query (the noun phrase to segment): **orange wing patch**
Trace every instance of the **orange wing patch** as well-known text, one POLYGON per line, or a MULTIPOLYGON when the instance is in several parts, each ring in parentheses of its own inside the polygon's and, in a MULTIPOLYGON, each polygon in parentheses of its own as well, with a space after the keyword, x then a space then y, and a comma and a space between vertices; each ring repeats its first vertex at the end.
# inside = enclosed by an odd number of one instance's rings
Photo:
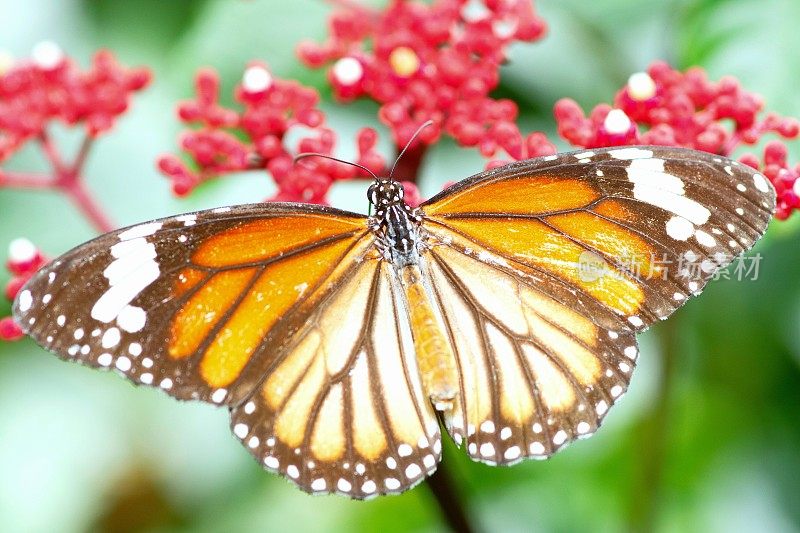
POLYGON ((195 287, 199 283, 205 280, 208 275, 207 271, 189 267, 181 270, 177 277, 174 287, 174 296, 179 297, 187 293, 195 287))
MULTIPOLYGON (((466 250, 475 249, 475 242, 496 253, 537 269, 542 269, 554 276, 576 285, 611 308, 623 314, 636 314, 646 297, 640 286, 612 265, 604 264, 605 276, 587 276, 581 270, 585 249, 540 221, 529 219, 515 219, 513 224, 502 218, 470 219, 448 219, 446 225, 472 240, 461 239, 460 246, 466 250)), ((454 240, 454 233, 436 225, 431 225, 427 230, 442 242, 454 240)))
MULTIPOLYGON (((171 333, 172 341, 169 347, 169 355, 175 359, 185 358, 193 354, 199 347, 211 330, 245 289, 255 273, 255 267, 237 270, 223 271, 212 276, 186 303, 175 316, 172 323, 171 333)), ((191 269, 186 270, 191 273, 199 271, 191 269)), ((187 274, 187 279, 193 274, 187 274)))
POLYGON ((302 217, 292 216, 268 218, 245 223, 207 239, 194 253, 193 260, 196 264, 211 267, 222 267, 263 261, 292 249, 333 237, 343 237, 366 229, 365 218, 349 218, 309 214, 302 217))
POLYGON ((653 262, 657 259, 655 249, 644 240, 636 234, 623 228, 618 224, 605 220, 585 211, 580 211, 547 217, 547 222, 568 235, 588 245, 616 261, 633 273, 637 277, 642 277, 646 279, 655 276, 661 276, 662 267, 653 262))
POLYGON ((250 288, 225 325, 216 335, 201 361, 200 370, 202 378, 212 387, 225 387, 237 378, 252 354, 256 350, 275 323, 327 272, 344 256, 352 243, 348 240, 339 240, 327 246, 314 249, 271 264, 263 270, 255 284, 250 288))
POLYGON ((431 205, 426 207, 425 211, 428 216, 444 215, 448 216, 472 213, 543 214, 582 207, 600 198, 600 192, 586 181, 566 179, 549 178, 521 179, 511 179, 481 184, 481 195, 474 194, 471 188, 466 189, 431 205))

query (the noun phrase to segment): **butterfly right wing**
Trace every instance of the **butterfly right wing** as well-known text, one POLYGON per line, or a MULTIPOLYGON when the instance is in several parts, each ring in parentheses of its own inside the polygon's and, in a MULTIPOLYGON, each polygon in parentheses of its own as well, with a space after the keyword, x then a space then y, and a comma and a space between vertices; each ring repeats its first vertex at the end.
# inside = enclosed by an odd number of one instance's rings
POLYGON ((232 431, 267 469, 278 472, 307 492, 318 494, 336 492, 358 499, 406 491, 434 471, 441 456, 440 430, 430 402, 424 396, 414 354, 409 326, 392 267, 375 255, 352 267, 340 277, 339 287, 318 304, 303 328, 279 351, 254 392, 232 411, 232 431))

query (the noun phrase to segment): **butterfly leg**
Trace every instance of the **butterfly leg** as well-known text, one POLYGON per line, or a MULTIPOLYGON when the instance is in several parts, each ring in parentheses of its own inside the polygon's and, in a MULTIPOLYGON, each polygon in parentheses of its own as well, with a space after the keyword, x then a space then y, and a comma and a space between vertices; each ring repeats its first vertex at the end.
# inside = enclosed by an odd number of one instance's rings
POLYGON ((421 280, 421 273, 418 265, 408 265, 400 270, 400 278, 408 306, 412 331, 413 341, 422 382, 425 392, 431 399, 436 409, 443 412, 451 409, 458 390, 458 379, 454 354, 450 345, 440 326, 421 280))

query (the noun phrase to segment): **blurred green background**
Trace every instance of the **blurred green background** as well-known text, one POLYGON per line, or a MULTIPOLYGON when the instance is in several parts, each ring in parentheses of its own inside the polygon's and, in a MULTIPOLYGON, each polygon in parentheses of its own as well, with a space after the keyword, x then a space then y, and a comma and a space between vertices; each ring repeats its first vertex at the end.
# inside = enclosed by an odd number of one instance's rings
MULTIPOLYGON (((758 280, 712 282, 703 296, 642 336, 642 355, 629 392, 594 438, 574 444, 548 461, 498 468, 472 463, 451 445, 444 452, 458 490, 475 529, 490 531, 800 531, 800 215, 786 223, 775 222, 756 250, 763 255, 758 280)), ((0 531, 147 530, 439 531, 447 528, 425 484, 401 496, 361 503, 334 496, 310 498, 276 476, 263 472, 228 431, 227 413, 207 405, 181 404, 154 390, 137 389, 118 377, 63 363, 27 341, 0 344, 0 531)), ((264 59, 278 76, 296 79, 321 89, 331 125, 341 133, 340 157, 354 156, 353 135, 363 125, 379 126, 372 102, 341 106, 330 102, 323 72, 306 70, 295 60, 294 47, 301 39, 323 39, 330 6, 320 0, 136 1, 0 0, 0 49, 23 58, 38 41, 53 40, 85 66, 94 50, 108 46, 124 64, 150 66, 156 78, 114 130, 93 148, 86 171, 88 184, 119 225, 201 208, 261 200, 273 190, 268 178, 258 173, 226 178, 201 188, 188 199, 175 199, 153 165, 158 154, 174 150, 179 126, 173 112, 176 101, 191 96, 194 70, 207 64, 219 70, 228 96, 249 59, 264 59)), ((731 73, 748 89, 764 95, 770 111, 800 117, 799 2, 795 0, 594 0, 539 0, 536 7, 551 27, 548 37, 537 44, 513 46, 500 91, 520 103, 522 129, 553 131, 552 104, 569 95, 587 108, 610 98, 629 76, 660 57, 681 68, 699 64, 715 79, 731 73)), ((91 227, 63 197, 44 192, 0 190, 0 246, 21 235, 30 238, 52 257, 95 235, 91 227)), ((423 167, 421 186, 425 196, 438 191, 444 182, 472 174, 484 166, 478 154, 444 141, 432 150, 423 167)), ((363 183, 339 184, 330 198, 336 207, 364 211, 363 183)), ((46 170, 38 152, 25 149, 6 166, 13 170, 46 170)), ((80 137, 62 129, 54 133, 61 146, 76 148, 80 137)), ((789 143, 795 162, 800 154, 797 142, 789 143)), ((1 301, 0 316, 9 314, 9 302, 1 301)))

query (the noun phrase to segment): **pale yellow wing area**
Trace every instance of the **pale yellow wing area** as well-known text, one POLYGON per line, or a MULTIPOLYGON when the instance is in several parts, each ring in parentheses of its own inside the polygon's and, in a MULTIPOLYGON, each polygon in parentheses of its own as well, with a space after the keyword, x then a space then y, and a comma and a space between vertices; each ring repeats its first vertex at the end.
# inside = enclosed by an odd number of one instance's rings
POLYGON ((423 395, 407 317, 402 304, 394 271, 389 264, 374 258, 367 258, 354 265, 349 265, 334 290, 317 304, 317 309, 283 349, 254 392, 232 411, 232 431, 266 468, 280 473, 307 492, 316 493, 338 492, 354 498, 368 498, 382 494, 402 492, 418 483, 435 470, 441 454, 440 429, 430 403, 423 395))
POLYGON ((609 316, 593 320, 575 294, 566 292, 559 296, 542 290, 541 280, 514 268, 501 258, 453 233, 446 235, 439 228, 437 237, 449 243, 434 245, 425 255, 427 272, 430 277, 433 293, 456 357, 460 382, 458 399, 452 410, 445 412, 446 427, 458 445, 464 445, 471 458, 490 464, 512 464, 526 457, 546 458, 572 440, 589 436, 597 429, 610 406, 625 393, 638 353, 634 332, 619 322, 619 329, 610 329, 603 324, 613 322, 609 316))

